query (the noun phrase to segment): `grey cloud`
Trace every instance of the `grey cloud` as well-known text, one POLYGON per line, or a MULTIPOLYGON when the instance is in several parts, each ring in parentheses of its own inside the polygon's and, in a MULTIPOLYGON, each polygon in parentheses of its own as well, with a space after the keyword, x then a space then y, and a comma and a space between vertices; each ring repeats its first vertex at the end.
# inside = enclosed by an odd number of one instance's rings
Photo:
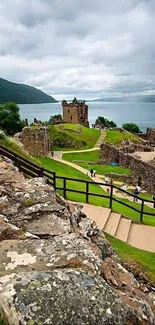
POLYGON ((155 59, 155 41, 154 37, 155 21, 155 0, 95 0, 35 0, 31 1, 23 0, 0 0, 0 27, 1 31, 0 40, 0 65, 1 77, 7 78, 13 81, 32 84, 54 95, 69 94, 81 95, 85 98, 104 96, 105 93, 108 96, 150 91, 154 91, 155 80, 154 76, 155 72, 154 57, 155 59))

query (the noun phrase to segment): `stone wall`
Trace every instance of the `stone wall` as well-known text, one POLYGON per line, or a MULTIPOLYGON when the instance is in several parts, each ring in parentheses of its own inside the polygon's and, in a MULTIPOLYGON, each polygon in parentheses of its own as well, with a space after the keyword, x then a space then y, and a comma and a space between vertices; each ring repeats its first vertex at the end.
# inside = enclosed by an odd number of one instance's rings
POLYGON ((147 132, 148 140, 150 144, 154 144, 155 146, 155 129, 151 128, 147 128, 147 132))
POLYGON ((131 169, 131 182, 135 185, 137 185, 137 182, 140 175, 142 178, 142 185, 144 189, 151 193, 155 193, 155 166, 154 166, 149 163, 145 162, 140 159, 136 157, 134 157, 129 154, 123 152, 117 148, 107 143, 102 143, 100 149, 101 147, 100 156, 100 161, 105 164, 106 163, 116 162, 120 166, 131 169))
POLYGON ((21 135, 21 142, 23 143, 24 147, 25 150, 29 152, 29 154, 33 155, 34 156, 39 156, 46 157, 48 154, 49 149, 50 151, 50 141, 48 133, 48 128, 44 127, 40 127, 36 128, 25 127, 22 132, 21 135))
POLYGON ((83 102, 78 102, 76 98, 74 98, 72 102, 73 103, 67 103, 64 99, 62 103, 63 109, 63 118, 64 122, 76 124, 81 124, 85 126, 89 126, 88 117, 88 107, 83 100, 83 102))

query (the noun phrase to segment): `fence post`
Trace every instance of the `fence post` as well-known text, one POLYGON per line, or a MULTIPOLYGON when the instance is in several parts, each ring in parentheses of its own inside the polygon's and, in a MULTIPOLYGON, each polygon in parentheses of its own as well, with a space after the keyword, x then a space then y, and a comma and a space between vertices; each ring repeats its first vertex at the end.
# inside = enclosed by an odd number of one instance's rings
POLYGON ((89 182, 87 180, 86 185, 86 203, 89 203, 89 182))
POLYGON ((38 177, 43 177, 44 174, 43 169, 42 167, 41 167, 38 172, 38 177))
POLYGON ((142 200, 141 207, 140 218, 140 222, 144 221, 143 220, 144 204, 144 200, 142 200))
POLYGON ((57 173, 53 172, 53 187, 55 191, 56 189, 56 174, 57 173))
POLYGON ((64 178, 63 186, 64 198, 65 200, 66 198, 66 178, 64 178))
POLYGON ((113 193, 113 185, 110 185, 111 189, 110 190, 110 201, 109 208, 112 209, 112 205, 113 193))

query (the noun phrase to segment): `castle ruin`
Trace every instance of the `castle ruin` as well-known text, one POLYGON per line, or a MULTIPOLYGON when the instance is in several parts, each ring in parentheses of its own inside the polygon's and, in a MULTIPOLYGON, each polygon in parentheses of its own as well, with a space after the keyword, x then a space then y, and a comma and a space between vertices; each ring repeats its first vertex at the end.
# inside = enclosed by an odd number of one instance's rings
POLYGON ((87 127, 89 127, 88 114, 88 105, 85 104, 85 101, 80 102, 79 103, 75 97, 71 103, 67 103, 66 99, 62 101, 63 111, 63 118, 64 122, 69 123, 77 124, 81 124, 87 127))
POLYGON ((21 141, 23 144, 26 151, 33 156, 40 156, 45 157, 47 156, 50 149, 50 141, 47 127, 43 127, 33 128, 27 126, 23 128, 21 135, 21 141))

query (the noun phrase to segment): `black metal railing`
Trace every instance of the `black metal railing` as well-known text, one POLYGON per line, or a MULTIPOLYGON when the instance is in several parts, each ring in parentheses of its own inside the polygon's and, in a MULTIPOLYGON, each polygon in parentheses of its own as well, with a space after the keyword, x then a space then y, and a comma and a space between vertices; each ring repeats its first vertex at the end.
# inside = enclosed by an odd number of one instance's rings
POLYGON ((113 202, 116 202, 128 208, 137 212, 140 218, 140 222, 144 221, 143 220, 143 216, 154 216, 155 218, 155 214, 151 211, 147 212, 145 208, 147 202, 152 204, 150 205, 154 205, 154 201, 145 199, 139 196, 138 197, 132 193, 123 190, 112 184, 106 184, 93 181, 84 180, 71 178, 67 177, 59 176, 55 173, 45 168, 39 166, 24 158, 1 145, 0 146, 0 154, 11 159, 14 163, 19 169, 27 177, 45 177, 48 184, 52 185, 55 190, 60 190, 64 198, 67 199, 67 194, 68 192, 72 193, 83 194, 85 198, 84 201, 88 204, 91 196, 96 197, 105 198, 109 200, 109 208, 113 210, 113 202), (132 205, 131 206, 132 202, 125 202, 123 198, 116 197, 114 194, 114 189, 115 189, 133 198, 133 201, 138 198, 142 202, 139 204, 139 208, 132 205), (110 188, 109 193, 104 192, 101 194, 95 193, 90 191, 90 185, 97 185, 110 188), (76 182, 77 186, 77 189, 72 189, 68 187, 68 181, 76 182), (78 184, 80 183, 85 184, 85 190, 78 190, 78 184), (57 184, 57 180, 61 180, 61 186, 57 184))

